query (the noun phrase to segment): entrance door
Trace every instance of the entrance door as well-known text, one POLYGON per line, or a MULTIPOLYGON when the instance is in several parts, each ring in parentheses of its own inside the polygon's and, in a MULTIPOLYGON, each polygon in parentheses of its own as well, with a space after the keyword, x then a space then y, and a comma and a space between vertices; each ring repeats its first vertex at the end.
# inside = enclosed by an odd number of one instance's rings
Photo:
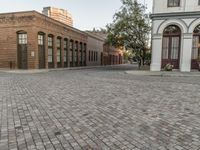
POLYGON ((163 68, 167 65, 165 64, 170 64, 174 66, 173 68, 175 69, 179 69, 180 55, 180 30, 177 26, 171 25, 172 26, 168 26, 164 31, 163 39, 162 54, 162 68, 163 68))
POLYGON ((21 69, 27 69, 27 59, 28 61, 27 56, 27 34, 24 32, 19 32, 18 35, 18 45, 17 54, 18 68, 21 69))
POLYGON ((101 51, 101 65, 103 65, 103 53, 101 51))
POLYGON ((22 45, 18 45, 18 68, 21 69, 27 69, 27 45, 23 44, 24 45, 20 44, 22 45))
POLYGON ((68 39, 64 39, 64 67, 68 67, 68 39))
POLYGON ((38 34, 38 44, 39 58, 39 69, 45 68, 45 53, 44 38, 44 34, 38 34))
POLYGON ((200 25, 199 25, 194 29, 193 36, 193 42, 192 53, 191 68, 192 69, 199 69, 198 62, 197 64, 197 59, 200 55, 200 25))
POLYGON ((45 53, 44 46, 39 46, 39 67, 40 69, 45 68, 45 53))

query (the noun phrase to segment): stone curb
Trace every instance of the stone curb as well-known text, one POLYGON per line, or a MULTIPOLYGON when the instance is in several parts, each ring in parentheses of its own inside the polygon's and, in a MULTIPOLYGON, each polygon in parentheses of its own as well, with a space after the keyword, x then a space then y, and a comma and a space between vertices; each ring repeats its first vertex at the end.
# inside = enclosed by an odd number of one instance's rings
POLYGON ((73 70, 77 70, 90 69, 99 68, 103 68, 115 66, 121 66, 119 65, 107 65, 105 66, 92 66, 80 67, 76 67, 62 68, 46 69, 38 69, 22 70, 17 70, 19 69, 14 70, 4 69, 0 69, 0 72, 7 73, 22 74, 27 74, 40 73, 44 73, 54 71, 58 71, 73 70))

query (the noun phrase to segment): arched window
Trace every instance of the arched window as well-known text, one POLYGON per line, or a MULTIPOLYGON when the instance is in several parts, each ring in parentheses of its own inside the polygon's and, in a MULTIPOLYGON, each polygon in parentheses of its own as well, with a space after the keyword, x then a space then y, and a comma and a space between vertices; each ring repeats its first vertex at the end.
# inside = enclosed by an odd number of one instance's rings
POLYGON ((192 59, 197 59, 198 55, 200 55, 200 49, 199 51, 200 45, 200 25, 199 25, 194 29, 193 34, 193 46, 192 55, 192 59))
POLYGON ((74 41, 72 40, 70 40, 69 47, 69 55, 70 63, 70 67, 73 67, 73 60, 74 62, 73 58, 73 54, 74 56, 73 52, 74 46, 74 41))
POLYGON ((23 31, 18 31, 17 34, 17 58, 18 68, 21 69, 27 69, 28 65, 27 45, 27 32, 23 31))
POLYGON ((44 45, 44 35, 46 35, 42 32, 38 32, 38 45, 44 45))
POLYGON ((19 31, 17 32, 18 38, 18 44, 27 44, 27 32, 23 31, 19 31))
POLYGON ((74 58, 75 66, 78 66, 78 45, 79 47, 78 41, 75 41, 75 47, 74 54, 74 58))
POLYGON ((192 63, 191 68, 193 69, 197 69, 198 67, 196 60, 199 55, 200 57, 200 25, 196 26, 196 27, 193 32, 193 41, 192 45, 193 43, 192 52, 192 63))
POLYGON ((162 67, 166 67, 164 66, 169 63, 173 65, 175 69, 178 69, 179 67, 179 63, 180 47, 180 41, 181 31, 179 27, 175 25, 170 25, 166 27, 163 32, 163 36, 162 53, 162 67))
POLYGON ((40 68, 45 68, 45 34, 42 32, 38 32, 38 47, 39 61, 39 68, 42 69, 40 68))
POLYGON ((194 30, 194 34, 200 34, 200 25, 198 25, 194 30))
POLYGON ((61 61, 61 56, 62 58, 61 53, 61 37, 57 37, 56 46, 57 44, 57 67, 60 68, 62 66, 61 61))
POLYGON ((49 68, 53 68, 54 67, 53 60, 53 41, 54 43, 53 39, 53 35, 49 34, 51 35, 48 35, 48 66, 49 68))
POLYGON ((81 41, 79 44, 79 63, 81 67, 83 63, 82 64, 83 61, 83 57, 82 59, 83 55, 83 46, 81 41))
POLYGON ((86 63, 86 57, 87 45, 88 44, 84 43, 83 50, 83 66, 84 66, 88 65, 86 63))
POLYGON ((181 31, 179 27, 175 25, 171 25, 167 27, 164 29, 164 30, 163 34, 166 35, 180 35, 181 31))
POLYGON ((67 67, 68 66, 67 62, 68 64, 68 39, 66 37, 64 40, 64 67, 67 67))

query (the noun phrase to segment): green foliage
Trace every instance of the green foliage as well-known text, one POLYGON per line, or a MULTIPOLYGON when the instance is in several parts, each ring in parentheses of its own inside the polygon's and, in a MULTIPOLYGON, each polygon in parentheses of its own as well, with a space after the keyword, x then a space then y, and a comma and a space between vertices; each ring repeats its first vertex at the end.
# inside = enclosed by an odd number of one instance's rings
POLYGON ((147 54, 146 52, 145 59, 145 63, 146 65, 150 65, 151 61, 151 53, 149 51, 147 54))
POLYGON ((149 18, 147 14, 145 14, 145 9, 146 9, 143 5, 138 3, 137 0, 121 0, 122 2, 122 6, 119 11, 115 13, 113 23, 112 23, 108 25, 107 26, 108 33, 107 42, 116 47, 123 46, 127 49, 129 49, 133 51, 136 55, 140 64, 142 60, 144 62, 145 57, 146 49, 148 45, 149 38, 150 28, 149 18))
POLYGON ((133 57, 133 55, 130 51, 126 50, 128 51, 124 51, 123 54, 124 60, 126 60, 126 61, 133 57))

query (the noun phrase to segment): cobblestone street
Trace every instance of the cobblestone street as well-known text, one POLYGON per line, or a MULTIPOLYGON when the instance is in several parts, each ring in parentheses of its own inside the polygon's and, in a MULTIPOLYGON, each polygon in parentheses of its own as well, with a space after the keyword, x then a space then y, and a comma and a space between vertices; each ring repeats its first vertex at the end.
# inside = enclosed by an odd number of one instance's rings
POLYGON ((200 77, 172 77, 150 76, 138 76, 125 73, 126 70, 130 70, 132 66, 118 66, 111 67, 75 70, 65 70, 28 74, 0 73, 0 150, 55 150, 53 149, 62 150, 200 150, 200 77))

